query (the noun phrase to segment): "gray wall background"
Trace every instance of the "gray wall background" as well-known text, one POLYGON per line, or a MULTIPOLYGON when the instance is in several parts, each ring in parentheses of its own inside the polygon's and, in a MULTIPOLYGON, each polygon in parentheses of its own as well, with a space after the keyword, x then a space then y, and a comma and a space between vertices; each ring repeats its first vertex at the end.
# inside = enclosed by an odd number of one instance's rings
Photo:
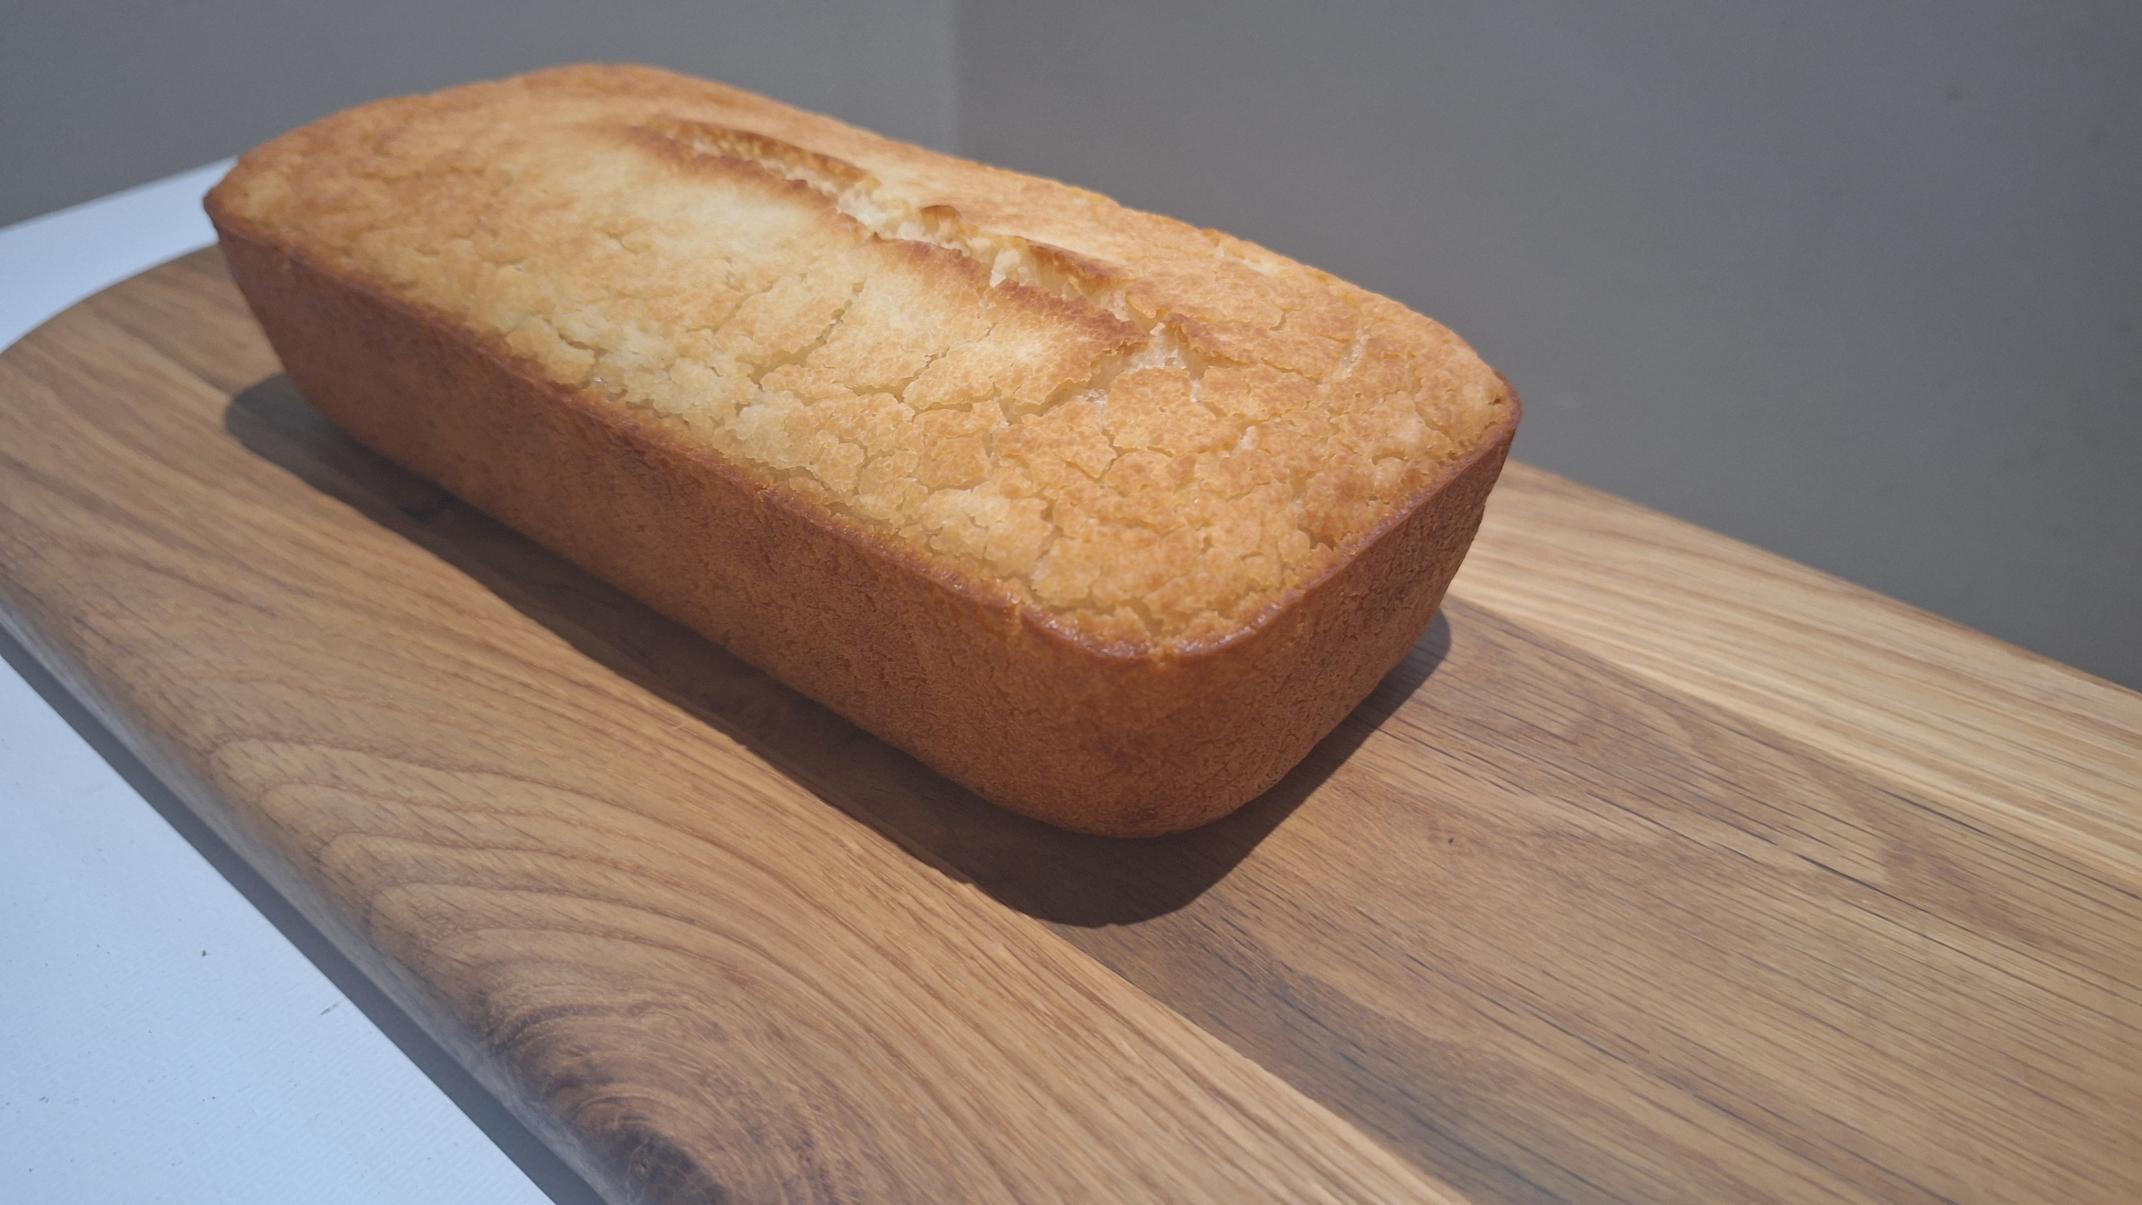
POLYGON ((1248 9, 1093 0, 1075 5, 961 5, 961 149, 977 157, 1061 177, 1243 235, 1392 295, 1449 322, 1510 377, 1529 403, 1517 456, 1796 558, 2138 688, 2142 681, 2142 6, 2120 3, 1572 5, 1560 3, 1255 5, 1248 9))
POLYGON ((996 4, 975 0, 573 4, 552 0, 431 7, 408 0, 290 10, 258 0, 141 5, 99 1, 0 17, 0 221, 12 220, 236 151, 290 125, 359 99, 569 59, 632 58, 696 70, 900 135, 1081 184, 1252 238, 1395 296, 1454 325, 1511 377, 1529 401, 1518 456, 1777 551, 2135 687, 2142 687, 2142 68, 2142 7, 2123 3, 1759 4, 1572 6, 1553 4, 996 4))
POLYGON ((342 0, 292 4, 274 0, 0 0, 0 225, 237 153, 294 125, 365 100, 571 61, 613 60, 651 63, 714 77, 946 150, 954 144, 952 0, 621 0, 342 0))

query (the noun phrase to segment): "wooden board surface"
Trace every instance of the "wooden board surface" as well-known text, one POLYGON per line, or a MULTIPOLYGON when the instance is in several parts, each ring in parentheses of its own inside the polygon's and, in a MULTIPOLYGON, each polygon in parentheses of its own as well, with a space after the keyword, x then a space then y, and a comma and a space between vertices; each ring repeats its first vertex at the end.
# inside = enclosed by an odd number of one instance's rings
POLYGON ((708 645, 335 435, 290 389, 211 251, 108 290, 0 354, 0 619, 199 813, 605 1194, 622 1199, 2142 1199, 2142 697, 1643 509, 1513 464, 1443 616, 1401 669, 1278 789, 1220 825, 1160 842, 1124 843, 1065 835, 994 810, 708 645))

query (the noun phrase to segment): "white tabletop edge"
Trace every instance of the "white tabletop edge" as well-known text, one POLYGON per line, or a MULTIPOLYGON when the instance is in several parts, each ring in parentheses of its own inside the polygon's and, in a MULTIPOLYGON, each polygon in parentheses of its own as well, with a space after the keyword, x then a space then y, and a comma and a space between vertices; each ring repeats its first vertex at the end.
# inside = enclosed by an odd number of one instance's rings
MULTIPOLYGON (((13 640, 0 636, 0 809, 9 837, 0 844, 0 1124, 0 1200, 183 1202, 529 1202, 594 1199, 586 1186, 538 1144, 155 781, 13 640)), ((51 315, 113 283, 213 240, 199 200, 231 163, 226 160, 0 229, 0 347, 13 343, 51 315)))

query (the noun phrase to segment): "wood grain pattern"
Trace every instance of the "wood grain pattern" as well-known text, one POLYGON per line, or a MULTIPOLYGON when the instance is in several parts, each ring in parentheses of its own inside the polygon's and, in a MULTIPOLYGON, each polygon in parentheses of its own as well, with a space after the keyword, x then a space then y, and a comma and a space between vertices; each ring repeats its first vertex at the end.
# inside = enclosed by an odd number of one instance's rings
POLYGON ((2135 817, 2142 786, 2142 696, 1794 563, 1522 465, 1468 584, 1471 597, 1538 631, 1577 643, 1619 669, 1816 745, 1865 769, 1896 776, 1969 809, 1977 821, 2025 831, 2059 827, 2076 854, 2111 867, 2132 866, 2142 854, 2135 817), (1681 584, 1671 592, 1643 588, 1665 580, 1681 584))
POLYGON ((2142 1195, 2142 698, 1720 538, 1513 465, 1443 619, 1379 692, 1272 794, 1208 830, 1137 844, 1070 836, 994 810, 674 626, 339 438, 288 388, 212 253, 199 253, 88 301, 0 356, 0 601, 7 625, 200 812, 605 1193, 618 1199, 2134 1199, 2142 1195))

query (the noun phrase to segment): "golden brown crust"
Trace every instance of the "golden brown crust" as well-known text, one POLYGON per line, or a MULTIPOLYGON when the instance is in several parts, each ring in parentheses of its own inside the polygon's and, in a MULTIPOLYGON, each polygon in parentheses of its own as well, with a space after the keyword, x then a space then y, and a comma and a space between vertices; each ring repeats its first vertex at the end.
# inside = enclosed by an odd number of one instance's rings
POLYGON ((1517 420, 1515 395, 1452 334, 1394 304, 1237 240, 1115 207, 1103 197, 930 154, 714 85, 634 68, 573 68, 365 107, 290 134, 249 155, 209 202, 240 283, 302 391, 339 425, 1000 803, 1064 826, 1118 834, 1168 832, 1222 815, 1278 780, 1398 661, 1426 625, 1469 541, 1517 420))
POLYGON ((1090 193, 933 154, 713 84, 634 68, 568 68, 362 107, 293 132, 249 155, 215 194, 219 220, 304 249, 322 265, 415 303, 475 338, 499 341, 559 383, 673 419, 725 454, 895 543, 1096 643, 1157 650, 1223 641, 1346 556, 1365 535, 1513 419, 1506 388, 1469 348, 1432 320, 1239 240, 1119 206, 1090 193))

